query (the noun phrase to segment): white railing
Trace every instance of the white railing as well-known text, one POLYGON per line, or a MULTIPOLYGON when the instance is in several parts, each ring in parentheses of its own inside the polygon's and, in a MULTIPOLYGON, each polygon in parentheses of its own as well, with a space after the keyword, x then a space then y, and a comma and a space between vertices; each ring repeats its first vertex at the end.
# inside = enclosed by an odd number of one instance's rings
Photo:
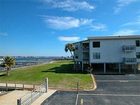
POLYGON ((136 62, 136 58, 123 58, 124 63, 127 64, 135 64, 136 62))
POLYGON ((28 93, 19 99, 17 99, 17 105, 31 105, 36 99, 40 97, 43 93, 48 91, 48 79, 46 78, 45 82, 44 82, 39 86, 38 86, 33 90, 29 93, 28 93))
POLYGON ((136 48, 136 46, 134 45, 124 45, 122 48, 123 51, 126 52, 134 51, 136 48))

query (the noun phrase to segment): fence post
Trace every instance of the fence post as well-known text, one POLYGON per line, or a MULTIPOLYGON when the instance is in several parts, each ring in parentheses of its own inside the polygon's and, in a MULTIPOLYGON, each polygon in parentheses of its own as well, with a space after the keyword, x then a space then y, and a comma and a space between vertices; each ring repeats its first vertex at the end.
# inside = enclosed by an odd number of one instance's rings
POLYGON ((21 98, 19 99, 17 99, 17 105, 21 105, 21 98))
POLYGON ((23 85, 23 91, 24 89, 24 83, 23 85))
POLYGON ((77 82, 77 95, 79 91, 79 82, 77 82))
POLYGON ((33 84, 33 91, 35 91, 35 84, 33 84))
POLYGON ((8 83, 6 81, 6 91, 8 91, 8 83))
POLYGON ((48 91, 48 78, 45 78, 45 87, 47 93, 48 91))
POLYGON ((16 89, 16 82, 15 84, 15 91, 16 89))

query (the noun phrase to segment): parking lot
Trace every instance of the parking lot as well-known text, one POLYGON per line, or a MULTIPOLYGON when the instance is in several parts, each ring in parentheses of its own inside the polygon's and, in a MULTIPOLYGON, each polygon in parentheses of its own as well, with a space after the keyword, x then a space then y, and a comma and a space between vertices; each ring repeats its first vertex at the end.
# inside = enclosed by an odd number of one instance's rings
POLYGON ((127 75, 95 75, 96 81, 97 83, 97 87, 96 91, 92 92, 85 92, 79 93, 78 100, 78 105, 82 105, 81 104, 83 100, 83 105, 140 105, 140 76, 139 74, 135 75, 134 74, 131 74, 127 75))
POLYGON ((133 75, 135 74, 130 74, 128 75, 95 75, 96 80, 97 84, 97 89, 94 91, 80 91, 78 95, 76 95, 76 92, 60 92, 52 97, 48 102, 50 102, 43 105, 140 105, 140 76, 139 74, 133 75))

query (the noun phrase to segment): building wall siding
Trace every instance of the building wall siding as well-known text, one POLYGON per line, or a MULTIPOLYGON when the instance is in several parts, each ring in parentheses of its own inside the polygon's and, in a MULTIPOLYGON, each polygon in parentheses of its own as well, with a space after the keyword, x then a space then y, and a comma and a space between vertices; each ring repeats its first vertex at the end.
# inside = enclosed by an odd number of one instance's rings
POLYGON ((136 58, 136 51, 133 51, 128 53, 124 53, 122 49, 123 46, 126 45, 135 45, 135 39, 128 39, 124 40, 123 38, 123 40, 119 39, 120 40, 90 40, 90 63, 122 63, 123 61, 123 59, 124 57, 129 58, 136 58), (92 42, 93 43, 95 41, 100 41, 100 48, 93 48, 92 42), (100 52, 100 59, 93 59, 93 52, 100 52))

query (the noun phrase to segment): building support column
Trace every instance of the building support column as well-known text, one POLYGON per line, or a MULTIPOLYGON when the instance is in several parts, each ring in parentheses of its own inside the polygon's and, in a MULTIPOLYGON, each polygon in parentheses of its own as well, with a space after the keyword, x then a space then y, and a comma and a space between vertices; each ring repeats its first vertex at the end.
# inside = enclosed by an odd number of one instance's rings
POLYGON ((133 65, 134 73, 135 75, 136 73, 136 64, 133 65))
POLYGON ((82 65, 81 69, 82 67, 82 71, 83 73, 84 66, 83 61, 80 63, 82 63, 81 67, 82 65))
POLYGON ((104 75, 106 72, 106 63, 104 63, 104 75))
POLYGON ((118 67, 119 65, 119 74, 121 74, 121 64, 119 63, 118 67))

